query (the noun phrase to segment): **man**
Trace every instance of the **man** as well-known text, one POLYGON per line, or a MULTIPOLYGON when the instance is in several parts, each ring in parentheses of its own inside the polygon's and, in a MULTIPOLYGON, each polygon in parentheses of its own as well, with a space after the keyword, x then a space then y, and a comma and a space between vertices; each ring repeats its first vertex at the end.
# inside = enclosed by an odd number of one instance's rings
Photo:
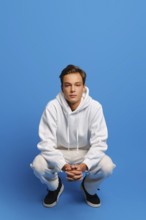
POLYGON ((62 171, 66 173, 66 176, 69 181, 74 181, 81 180, 81 187, 85 197, 87 204, 93 207, 100 207, 100 200, 96 192, 100 184, 105 178, 111 174, 115 166, 110 158, 104 153, 107 149, 107 129, 103 113, 101 104, 93 99, 89 96, 89 89, 85 86, 86 74, 83 70, 76 66, 72 65, 68 65, 61 73, 60 77, 61 81, 61 91, 54 100, 50 101, 46 107, 41 119, 39 127, 40 142, 38 144, 38 149, 42 152, 36 156, 31 166, 33 169, 35 174, 41 181, 41 182, 46 184, 48 188, 48 192, 43 202, 45 207, 52 207, 56 205, 60 195, 63 191, 64 187, 58 173, 62 171))

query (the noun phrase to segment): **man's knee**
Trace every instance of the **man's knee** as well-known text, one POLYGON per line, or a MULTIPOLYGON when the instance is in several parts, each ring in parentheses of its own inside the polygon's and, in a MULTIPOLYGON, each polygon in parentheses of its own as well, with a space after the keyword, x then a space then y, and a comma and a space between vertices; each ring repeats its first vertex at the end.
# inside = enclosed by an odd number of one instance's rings
POLYGON ((35 173, 42 174, 44 174, 46 169, 48 168, 48 164, 46 160, 40 155, 37 155, 34 159, 31 165, 31 166, 35 173))
POLYGON ((113 170, 116 166, 113 162, 109 156, 105 155, 101 161, 100 162, 100 166, 99 164, 100 168, 101 172, 102 171, 104 176, 107 177, 105 176, 110 176, 112 174, 113 170))

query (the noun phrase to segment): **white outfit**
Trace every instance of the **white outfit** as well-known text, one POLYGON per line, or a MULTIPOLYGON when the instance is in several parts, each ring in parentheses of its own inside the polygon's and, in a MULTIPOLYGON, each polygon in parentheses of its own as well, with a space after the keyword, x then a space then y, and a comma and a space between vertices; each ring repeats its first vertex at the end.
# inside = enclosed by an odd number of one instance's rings
POLYGON ((61 172, 63 166, 67 163, 72 164, 77 164, 84 163, 88 166, 88 171, 87 176, 84 183, 85 187, 89 194, 95 194, 98 187, 100 183, 105 177, 110 175, 112 171, 115 166, 112 161, 105 153, 107 149, 107 144, 106 142, 108 135, 107 129, 103 113, 101 104, 93 99, 89 96, 89 90, 86 86, 86 90, 83 96, 80 104, 75 111, 72 111, 69 106, 64 97, 64 95, 61 91, 54 100, 50 101, 46 107, 41 119, 39 127, 39 135, 41 140, 38 144, 38 149, 42 152, 34 160, 31 166, 34 170, 35 175, 41 180, 41 182, 46 184, 50 190, 55 190, 58 185, 58 172, 61 172))

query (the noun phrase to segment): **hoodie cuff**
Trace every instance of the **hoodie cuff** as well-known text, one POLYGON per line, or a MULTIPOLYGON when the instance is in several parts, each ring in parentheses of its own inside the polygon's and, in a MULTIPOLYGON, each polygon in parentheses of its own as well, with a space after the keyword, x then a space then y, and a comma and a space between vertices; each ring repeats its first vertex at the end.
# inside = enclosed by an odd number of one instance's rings
POLYGON ((59 162, 57 165, 56 171, 58 172, 62 171, 63 166, 66 164, 66 161, 64 160, 60 161, 59 162))
POLYGON ((85 159, 82 163, 85 163, 89 171, 91 169, 92 165, 91 161, 89 159, 85 159))

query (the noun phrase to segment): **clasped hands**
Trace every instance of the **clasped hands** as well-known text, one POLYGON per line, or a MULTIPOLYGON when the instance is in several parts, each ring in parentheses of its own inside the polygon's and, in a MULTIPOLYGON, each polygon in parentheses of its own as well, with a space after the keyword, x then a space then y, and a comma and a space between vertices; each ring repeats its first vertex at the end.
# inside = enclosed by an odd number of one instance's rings
POLYGON ((73 181, 82 180, 83 174, 83 172, 87 170, 87 168, 86 164, 82 163, 78 165, 74 164, 76 165, 65 164, 62 169, 66 174, 67 175, 67 179, 70 181, 73 181))

